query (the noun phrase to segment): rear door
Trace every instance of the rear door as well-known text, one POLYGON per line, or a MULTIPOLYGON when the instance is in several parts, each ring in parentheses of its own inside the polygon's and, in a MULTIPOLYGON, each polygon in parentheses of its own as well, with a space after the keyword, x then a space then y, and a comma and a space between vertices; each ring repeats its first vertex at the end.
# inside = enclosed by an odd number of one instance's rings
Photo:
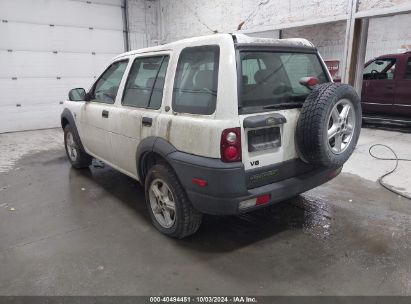
POLYGON ((401 65, 404 69, 398 69, 396 75, 396 85, 394 105, 394 112, 399 116, 406 116, 411 117, 411 54, 409 53, 402 58, 403 61, 401 65))
POLYGON ((364 68, 363 80, 362 97, 361 99, 363 112, 368 113, 393 114, 393 108, 395 88, 394 74, 396 66, 396 58, 380 58, 372 61, 364 68))
POLYGON ((121 60, 110 65, 95 83, 90 91, 91 99, 89 102, 85 102, 82 106, 80 117, 82 134, 82 143, 90 153, 103 160, 112 163, 112 150, 110 136, 110 123, 113 119, 111 113, 115 106, 114 105, 122 78, 128 64, 128 60, 121 60))
POLYGON ((134 59, 123 90, 120 103, 113 111, 111 129, 111 138, 113 146, 113 163, 126 173, 137 178, 136 150, 139 144, 144 138, 157 135, 158 123, 158 119, 161 112, 161 108, 166 74, 169 60, 169 54, 165 53, 149 55, 140 56, 134 59))
POLYGON ((315 52, 308 53, 273 51, 244 50, 240 52, 241 70, 241 83, 239 109, 241 126, 243 131, 242 138, 242 148, 243 160, 246 172, 248 187, 252 188, 307 172, 313 168, 299 159, 294 140, 297 122, 302 104, 311 91, 299 83, 300 78, 311 76, 316 77, 321 84, 328 81, 328 75, 315 52))

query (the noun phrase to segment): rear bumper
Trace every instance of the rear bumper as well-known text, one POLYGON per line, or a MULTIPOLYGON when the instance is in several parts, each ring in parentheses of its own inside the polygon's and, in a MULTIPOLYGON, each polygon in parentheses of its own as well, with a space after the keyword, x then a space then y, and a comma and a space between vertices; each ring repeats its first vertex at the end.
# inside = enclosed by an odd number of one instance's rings
POLYGON ((216 197, 192 191, 188 191, 187 193, 194 206, 202 212, 212 214, 236 214, 246 212, 265 207, 292 197, 316 187, 330 180, 341 172, 341 168, 336 169, 324 169, 299 176, 290 178, 277 182, 256 188, 248 190, 248 194, 244 196, 227 198, 216 197), (271 199, 267 204, 251 207, 244 209, 239 208, 240 202, 254 198, 266 194, 271 194, 271 199))
POLYGON ((183 185, 190 200, 196 209, 204 213, 211 214, 237 214, 250 211, 271 205, 299 194, 314 188, 330 180, 336 176, 341 172, 342 167, 336 168, 316 168, 307 173, 291 177, 262 186, 251 189, 247 189, 246 182, 246 176, 244 168, 242 164, 228 164, 224 163, 219 160, 195 156, 179 152, 176 152, 169 155, 169 161, 183 185), (252 199, 265 194, 270 194, 271 198, 269 202, 263 205, 255 206, 244 209, 240 209, 240 202, 252 199), (200 178, 208 182, 206 187, 200 187, 192 182, 192 178, 200 178))

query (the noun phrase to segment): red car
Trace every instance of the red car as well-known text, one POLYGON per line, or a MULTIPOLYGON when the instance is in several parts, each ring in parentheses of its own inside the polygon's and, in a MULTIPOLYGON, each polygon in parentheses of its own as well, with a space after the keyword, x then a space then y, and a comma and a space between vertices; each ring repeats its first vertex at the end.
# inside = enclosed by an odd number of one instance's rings
POLYGON ((373 114, 402 117, 403 118, 411 118, 411 51, 400 54, 389 54, 380 56, 367 62, 364 69, 362 93, 361 99, 364 118, 373 117, 373 114))

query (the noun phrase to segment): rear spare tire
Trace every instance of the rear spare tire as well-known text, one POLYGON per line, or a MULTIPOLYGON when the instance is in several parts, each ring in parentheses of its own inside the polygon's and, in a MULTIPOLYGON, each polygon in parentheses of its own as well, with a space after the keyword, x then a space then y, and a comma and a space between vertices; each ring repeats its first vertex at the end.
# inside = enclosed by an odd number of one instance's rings
POLYGON ((341 166, 346 162, 353 152, 357 144, 361 128, 362 117, 360 99, 357 93, 350 85, 344 84, 327 83, 316 86, 307 98, 301 110, 296 130, 296 138, 297 148, 301 158, 305 161, 317 165, 330 167, 341 166))

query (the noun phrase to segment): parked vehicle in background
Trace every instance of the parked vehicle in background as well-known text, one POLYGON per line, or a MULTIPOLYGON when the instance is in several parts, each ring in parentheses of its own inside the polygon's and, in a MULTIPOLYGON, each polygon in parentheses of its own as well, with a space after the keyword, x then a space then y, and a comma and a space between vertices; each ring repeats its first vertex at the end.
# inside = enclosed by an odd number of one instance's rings
POLYGON ((362 96, 361 97, 362 107, 365 118, 367 118, 367 114, 377 114, 411 118, 411 51, 400 54, 389 54, 380 56, 372 60, 368 61, 365 65, 363 76, 362 96))
POLYGON ((116 57, 88 91, 80 88, 71 90, 61 118, 67 156, 74 168, 87 168, 95 156, 144 185, 147 206, 154 226, 168 236, 182 238, 195 232, 200 226, 202 214, 237 214, 264 207, 299 194, 324 183, 337 176, 355 148, 361 128, 361 107, 359 97, 351 86, 344 84, 334 84, 316 48, 309 41, 302 39, 272 39, 254 38, 243 35, 220 34, 184 40, 161 46, 129 52, 116 57))

